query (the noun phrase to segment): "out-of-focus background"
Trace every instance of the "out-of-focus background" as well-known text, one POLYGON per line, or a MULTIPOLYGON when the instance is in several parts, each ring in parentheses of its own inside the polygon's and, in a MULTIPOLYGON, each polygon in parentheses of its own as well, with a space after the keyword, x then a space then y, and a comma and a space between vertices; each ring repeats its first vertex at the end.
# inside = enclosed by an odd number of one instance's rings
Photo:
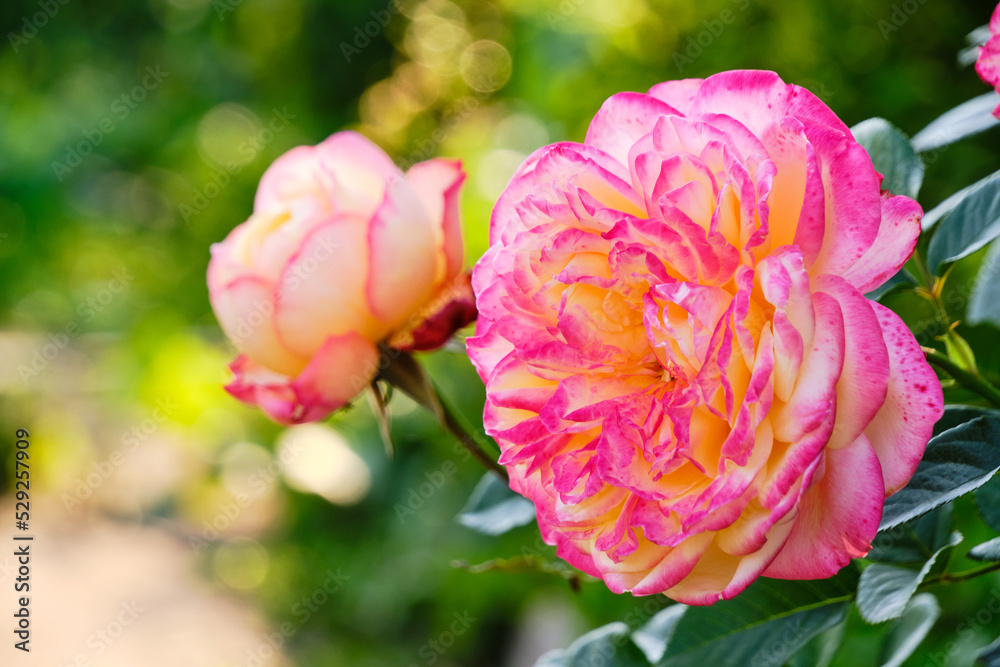
MULTIPOLYGON (((849 124, 880 115, 912 134, 953 105, 988 91, 972 70, 955 61, 967 33, 988 21, 993 2, 922 0, 543 0, 146 0, 125 3, 78 0, 18 0, 0 5, 0 409, 3 501, 0 519, 0 664, 59 665, 424 666, 529 667, 539 654, 607 621, 646 619, 663 601, 611 595, 601 583, 583 583, 580 592, 552 573, 468 572, 451 564, 530 554, 555 559, 531 524, 492 540, 453 521, 482 471, 429 416, 398 395, 392 405, 396 459, 388 460, 365 401, 322 424, 284 431, 222 392, 232 352, 209 309, 204 279, 209 246, 248 216, 259 175, 282 152, 350 126, 368 135, 404 165, 436 155, 462 157, 469 173, 463 206, 469 263, 485 251, 490 207, 521 160, 536 147, 558 140, 582 140, 591 115, 612 93, 733 68, 766 68, 813 90, 849 124), (31 432, 32 498, 32 654, 20 657, 10 646, 14 597, 12 461, 17 428, 31 432)), ((998 167, 1000 133, 994 132, 932 155, 921 199, 926 208, 998 167)), ((434 377, 471 424, 480 421, 483 387, 462 354, 440 352, 424 358, 434 377)), ((959 636, 950 664, 969 664, 969 651, 993 639, 989 625, 977 631, 955 614, 945 616, 909 665, 944 664, 934 656, 959 636)), ((879 631, 853 617, 836 665, 876 664, 879 631)), ((944 609, 983 609, 998 580, 981 579, 940 592, 944 609)))

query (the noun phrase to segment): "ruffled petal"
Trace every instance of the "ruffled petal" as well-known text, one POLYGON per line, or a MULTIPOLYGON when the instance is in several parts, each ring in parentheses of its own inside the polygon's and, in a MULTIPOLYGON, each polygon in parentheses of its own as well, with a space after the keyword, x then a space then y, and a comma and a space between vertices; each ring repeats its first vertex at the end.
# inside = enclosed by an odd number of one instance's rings
POLYGON ((631 147, 643 136, 652 131, 658 118, 662 116, 681 115, 675 108, 656 98, 641 93, 625 92, 616 94, 607 99, 590 124, 584 143, 605 152, 624 165, 628 164, 628 158, 631 147))
POLYGON ((817 579, 831 577, 852 560, 867 555, 880 523, 885 496, 879 459, 866 436, 862 435, 846 447, 826 450, 823 471, 816 473, 819 478, 800 500, 794 525, 785 544, 774 560, 764 572, 764 576, 782 579, 817 579))

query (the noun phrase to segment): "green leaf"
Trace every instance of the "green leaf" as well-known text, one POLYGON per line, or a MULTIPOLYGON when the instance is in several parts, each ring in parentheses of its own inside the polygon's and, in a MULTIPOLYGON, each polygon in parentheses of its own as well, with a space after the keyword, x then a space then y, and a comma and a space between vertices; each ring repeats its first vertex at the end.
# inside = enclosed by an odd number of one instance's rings
POLYGON ((915 135, 912 140, 913 148, 920 153, 943 147, 984 131, 1000 123, 992 114, 992 110, 1000 103, 1000 99, 994 91, 971 99, 944 113, 915 135))
POLYGON ((391 419, 388 407, 391 390, 391 385, 387 385, 387 391, 384 395, 377 381, 373 380, 370 387, 368 394, 369 401, 379 427, 379 432, 387 455, 390 459, 394 457, 394 447, 391 435, 391 419))
POLYGON ((885 530, 906 522, 980 487, 1000 468, 1000 419, 991 415, 985 415, 945 431, 932 438, 928 444, 923 458, 907 486, 888 498, 884 507, 880 530, 885 530))
POLYGON ((516 527, 530 523, 535 519, 535 508, 532 502, 511 490, 506 482, 493 472, 488 472, 478 482, 466 504, 457 517, 458 522, 478 532, 489 535, 500 535, 516 527))
POLYGON ((880 286, 865 294, 866 298, 877 301, 884 295, 893 289, 901 286, 906 287, 911 287, 917 284, 915 278, 904 268, 901 269, 880 286))
POLYGON ((1000 562, 1000 537, 998 537, 975 546, 967 554, 969 558, 977 561, 1000 562))
POLYGON ((1000 235, 1000 171, 975 184, 973 188, 954 208, 941 223, 929 243, 926 259, 930 270, 936 272, 941 265, 958 260, 976 251, 1000 235))
POLYGON ((975 501, 981 515, 988 525, 995 530, 1000 531, 1000 477, 994 477, 978 489, 975 494, 975 501))
POLYGON ((616 622, 598 628, 580 637, 566 649, 551 651, 545 654, 535 663, 535 667, 594 667, 598 665, 606 667, 651 667, 642 652, 631 640, 629 627, 626 623, 616 622))
POLYGON ((900 194, 915 198, 920 188, 924 173, 924 164, 913 148, 907 136, 889 122, 881 118, 871 118, 860 123, 850 129, 855 138, 868 152, 872 159, 875 169, 883 175, 882 188, 893 194, 900 194))
POLYGON ((927 232, 939 221, 952 212, 955 208, 967 195, 978 187, 979 183, 980 182, 967 186, 949 196, 935 207, 925 213, 921 220, 921 232, 927 232))
POLYGON ((816 636, 787 663, 788 667, 828 667, 833 660, 843 640, 845 631, 845 623, 840 623, 816 636))
POLYGON ((632 639, 646 656, 650 663, 656 663, 662 657, 678 623, 685 612, 690 608, 686 605, 676 604, 659 611, 647 623, 632 634, 632 639))
POLYGON ((376 380, 383 380, 407 394, 418 404, 427 409, 441 420, 443 419, 443 411, 436 391, 429 377, 421 366, 413 356, 405 352, 387 347, 380 346, 380 362, 383 367, 377 376, 376 380))
POLYGON ((980 667, 1000 667, 1000 637, 982 650, 977 656, 976 665, 980 667))
POLYGON ((935 597, 929 593, 921 593, 912 598, 902 616, 893 626, 889 632, 883 645, 880 659, 882 667, 899 667, 917 648, 926 636, 940 615, 940 607, 935 597))
POLYGON ((888 530, 879 532, 873 542, 873 546, 866 559, 875 562, 902 563, 923 563, 936 551, 946 544, 950 538, 953 524, 953 504, 947 504, 922 516, 888 530))
POLYGON ((930 571, 939 555, 944 551, 960 543, 962 539, 961 533, 954 532, 947 544, 935 551, 918 571, 884 563, 873 563, 862 572, 858 589, 856 602, 862 618, 869 623, 879 623, 901 616, 920 584, 930 571))
POLYGON ((936 436, 945 431, 973 420, 978 417, 991 415, 996 417, 1000 417, 1000 410, 964 405, 946 405, 942 417, 936 422, 933 428, 933 436, 936 436))
POLYGON ((691 607, 681 617, 658 667, 743 667, 753 664, 781 665, 814 637, 842 622, 858 581, 857 571, 852 565, 833 578, 814 581, 788 581, 760 578, 741 594, 731 600, 719 602, 710 607, 691 607))
POLYGON ((987 322, 1000 326, 1000 242, 993 242, 982 262, 975 280, 966 315, 966 320, 971 324, 987 322))

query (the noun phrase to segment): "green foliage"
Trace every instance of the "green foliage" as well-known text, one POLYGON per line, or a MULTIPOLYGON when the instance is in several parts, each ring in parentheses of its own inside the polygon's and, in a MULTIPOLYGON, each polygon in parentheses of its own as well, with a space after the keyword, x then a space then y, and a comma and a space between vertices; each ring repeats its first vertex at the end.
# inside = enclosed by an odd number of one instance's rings
POLYGON ((974 490, 988 481, 1000 468, 1000 419, 993 416, 981 416, 934 436, 927 446, 925 455, 908 485, 888 499, 885 504, 881 525, 882 530, 890 529, 974 490))
POLYGON ((961 534, 955 532, 944 545, 932 553, 918 570, 882 563, 872 563, 862 572, 857 593, 857 606, 863 618, 870 623, 880 623, 901 616, 921 583, 931 570, 941 553, 959 544, 962 540, 961 534))
POLYGON ((933 235, 928 248, 927 259, 929 267, 934 272, 943 264, 958 260, 971 254, 1000 235, 1000 171, 980 182, 967 193, 942 222, 933 235))
POLYGON ((935 597, 928 593, 922 593, 913 597, 909 602, 904 612, 889 631, 882 649, 880 660, 882 667, 899 667, 917 648, 930 631, 941 612, 940 607, 935 597))
POLYGON ((978 134, 994 127, 1000 123, 992 114, 993 109, 1000 103, 1000 99, 994 91, 979 96, 957 106, 936 119, 912 138, 912 146, 918 153, 939 149, 950 145, 962 139, 978 134))
POLYGON ((915 151, 906 135, 883 118, 871 118, 851 128, 856 140, 867 150, 872 159, 875 169, 883 175, 882 188, 894 194, 916 198, 923 180, 925 168, 921 159, 915 151))
POLYGON ((507 482, 494 473, 488 472, 478 482, 469 499, 457 517, 458 522, 467 527, 487 535, 499 535, 519 526, 525 525, 535 520, 535 509, 533 503, 510 489, 507 482))

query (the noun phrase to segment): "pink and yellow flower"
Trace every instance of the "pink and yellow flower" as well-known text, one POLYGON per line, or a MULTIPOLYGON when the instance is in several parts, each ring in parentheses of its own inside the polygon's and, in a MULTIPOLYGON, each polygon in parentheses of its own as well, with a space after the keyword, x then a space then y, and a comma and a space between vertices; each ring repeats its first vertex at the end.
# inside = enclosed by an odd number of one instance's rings
POLYGON ((240 400, 256 405, 283 424, 315 421, 346 404, 371 383, 380 367, 378 344, 402 350, 428 350, 442 345, 453 332, 476 317, 468 274, 463 272, 464 254, 457 202, 464 174, 458 161, 434 159, 415 165, 404 174, 381 149, 356 132, 339 132, 317 146, 299 146, 282 155, 263 175, 249 220, 235 228, 223 242, 213 245, 208 277, 210 299, 221 326, 242 354, 230 365, 237 378, 225 388, 240 400))
MULTIPOLYGON (((995 91, 1000 92, 1000 3, 994 11, 989 24, 990 37, 981 48, 975 67, 977 72, 983 81, 994 87, 995 91)), ((992 114, 1000 119, 1000 104, 994 110, 992 114)))
POLYGON ((886 497, 908 483, 943 407, 941 386, 907 327, 893 312, 863 296, 897 271, 915 249, 922 210, 914 200, 880 191, 880 177, 846 125, 816 96, 768 71, 732 71, 699 80, 670 81, 643 93, 621 93, 609 98, 591 122, 584 144, 560 143, 539 149, 520 166, 493 211, 489 248, 472 275, 480 316, 468 352, 487 387, 486 427, 500 444, 513 489, 534 501, 542 535, 569 563, 604 580, 614 592, 661 593, 688 604, 707 604, 736 595, 760 575, 795 579, 826 578, 871 548, 886 497))

